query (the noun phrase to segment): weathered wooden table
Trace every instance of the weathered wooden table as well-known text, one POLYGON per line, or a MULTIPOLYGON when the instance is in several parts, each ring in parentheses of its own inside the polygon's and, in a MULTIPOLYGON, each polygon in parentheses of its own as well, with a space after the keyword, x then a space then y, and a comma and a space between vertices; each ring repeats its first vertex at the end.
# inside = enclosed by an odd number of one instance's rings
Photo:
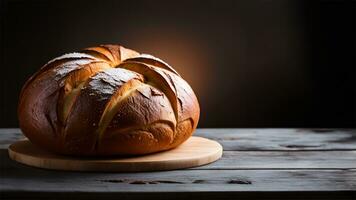
POLYGON ((157 172, 135 173, 89 173, 46 170, 25 166, 8 159, 7 148, 9 144, 23 137, 19 129, 0 129, 0 161, 1 166, 0 199, 99 199, 103 198, 112 199, 141 199, 146 198, 165 199, 187 199, 191 198, 216 199, 356 199, 356 130, 302 129, 198 129, 195 134, 219 141, 224 147, 223 158, 217 162, 206 166, 182 170, 157 172))

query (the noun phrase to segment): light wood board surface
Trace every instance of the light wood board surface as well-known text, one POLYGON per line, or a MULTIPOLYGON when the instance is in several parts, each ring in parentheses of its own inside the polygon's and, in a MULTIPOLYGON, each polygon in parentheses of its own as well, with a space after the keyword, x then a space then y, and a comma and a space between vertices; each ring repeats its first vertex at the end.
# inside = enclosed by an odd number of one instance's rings
POLYGON ((178 169, 193 167, 204 165, 215 161, 222 156, 222 146, 215 141, 200 137, 193 136, 177 148, 171 150, 148 155, 132 157, 121 157, 99 158, 89 158, 73 157, 54 154, 41 149, 34 145, 28 140, 18 141, 9 146, 9 154, 10 158, 18 162, 31 166, 48 169, 75 171, 109 171, 126 172, 149 171, 154 171, 178 169))

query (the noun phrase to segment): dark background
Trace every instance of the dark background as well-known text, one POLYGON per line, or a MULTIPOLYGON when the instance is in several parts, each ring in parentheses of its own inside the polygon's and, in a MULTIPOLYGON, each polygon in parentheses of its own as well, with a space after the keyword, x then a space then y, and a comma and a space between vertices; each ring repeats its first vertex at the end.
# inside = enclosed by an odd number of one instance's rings
POLYGON ((141 52, 149 53, 161 58, 174 66, 191 85, 198 97, 201 105, 201 114, 200 127, 356 127, 356 98, 355 60, 356 32, 355 1, 237 1, 231 0, 195 1, 138 0, 112 1, 108 0, 96 1, 49 1, 1 0, 1 52, 0 127, 17 127, 16 107, 20 88, 28 77, 49 60, 64 53, 103 43, 118 43, 141 52))

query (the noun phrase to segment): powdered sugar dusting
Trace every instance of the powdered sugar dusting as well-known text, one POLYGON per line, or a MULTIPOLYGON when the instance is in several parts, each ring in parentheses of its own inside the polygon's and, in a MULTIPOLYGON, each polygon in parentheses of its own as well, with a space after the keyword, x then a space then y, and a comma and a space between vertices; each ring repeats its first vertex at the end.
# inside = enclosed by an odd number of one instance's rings
POLYGON ((140 77, 137 73, 127 70, 119 68, 111 68, 101 72, 90 78, 92 79, 88 82, 88 86, 92 89, 92 93, 98 94, 94 96, 99 96, 99 100, 104 100, 108 98, 114 94, 117 89, 125 83, 132 79, 140 77))
POLYGON ((53 59, 49 61, 46 65, 47 65, 56 61, 64 59, 70 59, 79 58, 83 58, 96 59, 96 58, 90 55, 82 53, 72 52, 74 53, 68 53, 53 59))
POLYGON ((55 79, 58 80, 62 79, 64 77, 69 73, 75 70, 83 67, 84 66, 93 62, 93 60, 85 59, 79 59, 81 60, 77 60, 69 61, 61 65, 54 68, 53 70, 55 73, 55 79))

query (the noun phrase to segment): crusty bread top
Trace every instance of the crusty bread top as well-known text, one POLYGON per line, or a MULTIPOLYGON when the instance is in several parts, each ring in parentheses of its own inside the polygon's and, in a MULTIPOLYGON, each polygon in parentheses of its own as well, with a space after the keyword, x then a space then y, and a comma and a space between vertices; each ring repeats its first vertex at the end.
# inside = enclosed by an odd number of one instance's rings
MULTIPOLYGON (((21 129, 30 134, 40 128, 48 132, 53 137, 60 137, 62 142, 66 144, 66 138, 75 136, 88 138, 86 145, 90 148, 96 148, 100 143, 102 137, 108 129, 118 132, 133 129, 144 129, 144 127, 157 122, 168 125, 174 133, 178 123, 188 120, 191 124, 191 131, 196 128, 199 117, 199 104, 193 91, 190 87, 173 68, 163 61, 150 55, 142 54, 118 45, 101 45, 97 47, 86 48, 82 52, 65 54, 52 60, 45 65, 27 81, 21 91, 18 111, 21 129), (87 136, 83 136, 80 130, 85 130, 87 136), (95 137, 90 139, 89 135, 95 137)), ((39 143, 43 140, 35 138, 39 143)))

